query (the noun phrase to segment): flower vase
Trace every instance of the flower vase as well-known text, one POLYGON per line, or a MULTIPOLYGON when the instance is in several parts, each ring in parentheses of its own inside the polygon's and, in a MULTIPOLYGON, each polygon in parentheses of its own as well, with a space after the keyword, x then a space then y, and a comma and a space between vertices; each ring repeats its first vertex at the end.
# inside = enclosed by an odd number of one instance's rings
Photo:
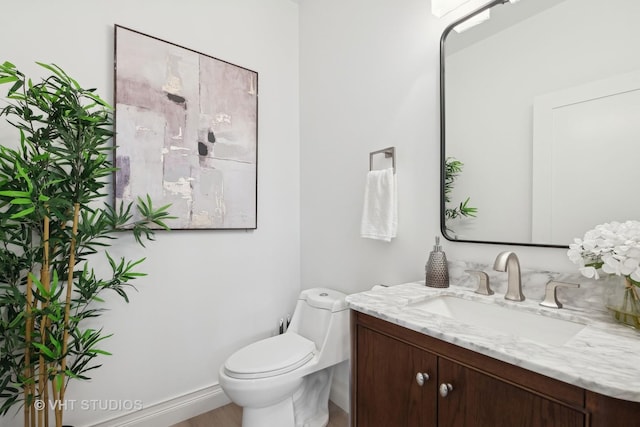
POLYGON ((612 314, 614 319, 620 323, 640 330, 640 288, 636 286, 630 281, 628 277, 620 276, 613 276, 614 282, 608 291, 605 298, 605 306, 612 314))

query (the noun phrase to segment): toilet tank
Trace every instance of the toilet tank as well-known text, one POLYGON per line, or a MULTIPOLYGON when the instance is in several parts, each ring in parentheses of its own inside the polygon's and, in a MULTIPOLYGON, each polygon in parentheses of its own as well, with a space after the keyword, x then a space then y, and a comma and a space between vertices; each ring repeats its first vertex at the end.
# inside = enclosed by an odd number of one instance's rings
MULTIPOLYGON (((340 313, 340 318, 344 317, 344 311, 347 310, 346 295, 336 290, 325 288, 314 288, 302 291, 299 297, 289 329, 310 340, 314 341, 318 350, 322 350, 328 332, 337 327, 342 328, 342 325, 336 325, 335 317, 340 313)), ((343 326, 348 329, 348 324, 343 326)))

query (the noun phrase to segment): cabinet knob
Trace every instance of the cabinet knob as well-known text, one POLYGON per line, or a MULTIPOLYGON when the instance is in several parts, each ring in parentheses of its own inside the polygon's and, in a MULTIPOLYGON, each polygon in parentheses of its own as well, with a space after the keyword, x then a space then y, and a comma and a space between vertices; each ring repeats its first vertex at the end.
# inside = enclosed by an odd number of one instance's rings
POLYGON ((443 397, 447 397, 449 393, 449 392, 453 391, 453 386, 449 383, 442 383, 439 387, 439 394, 443 397))
POLYGON ((419 386, 423 386, 425 382, 429 380, 430 377, 429 377, 428 373, 420 373, 420 372, 416 374, 416 381, 419 386))

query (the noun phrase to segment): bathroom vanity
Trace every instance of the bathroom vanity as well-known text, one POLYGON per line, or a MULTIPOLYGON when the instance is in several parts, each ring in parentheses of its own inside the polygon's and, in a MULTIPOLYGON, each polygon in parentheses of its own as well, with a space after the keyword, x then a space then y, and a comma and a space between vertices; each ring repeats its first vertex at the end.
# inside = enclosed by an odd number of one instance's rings
POLYGON ((614 324, 605 312, 591 311, 584 307, 568 307, 558 310, 539 307, 538 294, 519 303, 504 301, 501 287, 494 296, 480 296, 474 293, 469 281, 465 279, 446 289, 427 288, 419 282, 372 290, 348 296, 347 300, 351 308, 352 374, 351 426, 444 426, 495 427, 532 426, 591 427, 640 426, 640 334, 636 331, 614 324), (486 319, 492 317, 491 312, 475 312, 477 305, 480 309, 497 310, 496 320, 508 326, 470 323, 473 316, 486 319), (461 321, 441 303, 453 303, 453 309, 462 300, 460 307, 471 316, 461 321), (510 329, 515 327, 523 330, 522 336, 510 329), (538 335, 529 329, 543 332, 538 335))

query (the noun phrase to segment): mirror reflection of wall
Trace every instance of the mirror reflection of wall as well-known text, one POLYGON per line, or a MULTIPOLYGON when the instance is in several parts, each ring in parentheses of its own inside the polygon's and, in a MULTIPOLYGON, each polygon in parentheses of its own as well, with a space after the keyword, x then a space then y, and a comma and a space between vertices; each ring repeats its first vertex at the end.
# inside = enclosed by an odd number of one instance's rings
POLYGON ((447 238, 460 240, 565 246, 598 223, 640 218, 640 208, 629 189, 640 181, 640 168, 633 167, 640 145, 640 28, 635 20, 640 14, 640 3, 636 0, 525 0, 518 3, 493 6, 489 20, 462 33, 450 32, 443 39, 445 156, 458 158, 465 166, 453 192, 453 199, 470 198, 478 210, 477 217, 447 224, 447 238))

